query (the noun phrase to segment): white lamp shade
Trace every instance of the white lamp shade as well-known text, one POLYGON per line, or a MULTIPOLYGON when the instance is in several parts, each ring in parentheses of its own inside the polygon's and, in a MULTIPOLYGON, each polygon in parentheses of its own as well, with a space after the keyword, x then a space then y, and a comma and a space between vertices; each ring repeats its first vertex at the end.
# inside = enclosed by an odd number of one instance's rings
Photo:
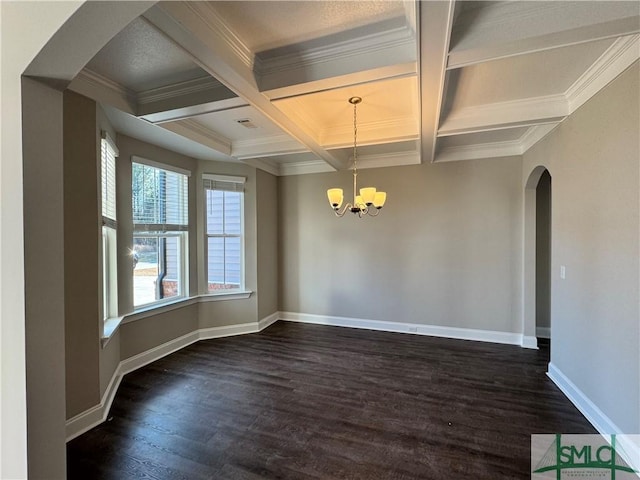
POLYGON ((376 192, 373 200, 373 204, 376 208, 380 208, 385 204, 386 198, 386 192, 376 192))
POLYGON ((327 195, 330 203, 333 208, 338 208, 342 205, 343 199, 343 190, 339 188, 333 188, 327 190, 327 195))
POLYGON ((359 208, 362 209, 366 206, 363 201, 363 199, 361 195, 357 195, 355 199, 355 204, 354 206, 359 208))
POLYGON ((360 194, 362 198, 362 199, 366 205, 370 205, 373 203, 376 192, 376 188, 374 187, 368 187, 364 188, 360 188, 360 194))

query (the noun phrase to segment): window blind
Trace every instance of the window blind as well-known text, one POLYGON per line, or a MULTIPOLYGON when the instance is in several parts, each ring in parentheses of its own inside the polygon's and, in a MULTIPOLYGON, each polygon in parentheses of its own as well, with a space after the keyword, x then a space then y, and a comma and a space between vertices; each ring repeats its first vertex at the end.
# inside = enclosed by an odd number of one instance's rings
POLYGON ((118 153, 113 142, 106 132, 102 133, 103 138, 101 142, 101 168, 102 210, 103 224, 108 226, 115 227, 116 217, 116 158, 118 153))
POLYGON ((206 174, 203 175, 204 187, 207 190, 231 191, 236 192, 244 192, 245 177, 240 177, 217 175, 210 175, 206 174))
POLYGON ((179 231, 188 230, 188 177, 184 174, 147 165, 133 162, 132 167, 132 201, 134 230, 154 232, 179 231))

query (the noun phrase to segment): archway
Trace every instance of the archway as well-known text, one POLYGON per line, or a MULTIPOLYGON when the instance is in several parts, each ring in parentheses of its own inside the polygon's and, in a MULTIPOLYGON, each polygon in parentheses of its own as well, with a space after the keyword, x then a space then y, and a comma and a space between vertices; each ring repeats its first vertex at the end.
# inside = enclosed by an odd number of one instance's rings
POLYGON ((64 332, 65 327, 64 296, 59 280, 63 273, 59 260, 63 258, 62 211, 62 92, 71 80, 107 42, 131 21, 151 6, 154 2, 79 2, 51 3, 10 2, 2 5, 2 38, 12 54, 3 56, 2 164, 2 215, 0 221, 3 242, 1 359, 3 364, 10 365, 11 375, 2 377, 3 403, 0 413, 0 478, 65 478, 65 421, 64 332))
POLYGON ((551 289, 550 272, 551 256, 550 252, 551 244, 550 240, 551 230, 551 177, 546 167, 542 166, 536 166, 529 175, 525 184, 524 195, 524 251, 523 280, 523 346, 531 348, 538 348, 538 336, 550 336, 550 303, 551 289))

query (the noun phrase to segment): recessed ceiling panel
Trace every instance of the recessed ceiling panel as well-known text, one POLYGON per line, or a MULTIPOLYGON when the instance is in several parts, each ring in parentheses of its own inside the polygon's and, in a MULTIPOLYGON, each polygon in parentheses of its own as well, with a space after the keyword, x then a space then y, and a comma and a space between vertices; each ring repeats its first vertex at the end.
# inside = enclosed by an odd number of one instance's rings
POLYGON ((358 136, 362 143, 386 143, 417 138, 419 131, 418 123, 419 111, 417 79, 414 75, 390 80, 370 83, 331 90, 275 101, 275 105, 292 118, 298 120, 302 126, 322 144, 328 148, 334 148, 347 145, 353 141, 353 106, 347 101, 354 96, 362 97, 362 101, 357 107, 358 136))
POLYGON ((209 76, 193 61, 190 56, 142 18, 138 18, 132 22, 109 42, 88 64, 87 68, 135 92, 139 92, 180 82, 209 76))
POLYGON ((447 110, 451 110, 524 98, 538 97, 563 93, 613 44, 614 38, 588 43, 507 58, 474 65, 451 71, 447 91, 449 98, 447 110))
POLYGON ((246 46, 254 52, 258 52, 306 41, 388 19, 405 15, 404 2, 396 0, 388 0, 338 1, 231 1, 211 2, 212 6, 225 20, 232 30, 238 34, 246 46))

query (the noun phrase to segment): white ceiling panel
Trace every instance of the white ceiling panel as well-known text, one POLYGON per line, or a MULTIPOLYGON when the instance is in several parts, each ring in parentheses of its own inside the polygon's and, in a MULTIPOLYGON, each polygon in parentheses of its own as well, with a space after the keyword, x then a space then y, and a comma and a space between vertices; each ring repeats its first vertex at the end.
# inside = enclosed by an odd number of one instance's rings
POLYGON ((329 1, 320 0, 318 1, 228 1, 212 2, 213 7, 225 20, 229 27, 241 37, 244 44, 254 53, 306 41, 388 19, 405 15, 404 2, 395 0, 329 1))
POLYGON ((540 97, 549 95, 562 94, 610 47, 614 40, 608 39, 524 55, 512 57, 474 65, 450 72, 448 88, 451 100, 448 109, 456 109, 507 101, 522 98, 540 97))

